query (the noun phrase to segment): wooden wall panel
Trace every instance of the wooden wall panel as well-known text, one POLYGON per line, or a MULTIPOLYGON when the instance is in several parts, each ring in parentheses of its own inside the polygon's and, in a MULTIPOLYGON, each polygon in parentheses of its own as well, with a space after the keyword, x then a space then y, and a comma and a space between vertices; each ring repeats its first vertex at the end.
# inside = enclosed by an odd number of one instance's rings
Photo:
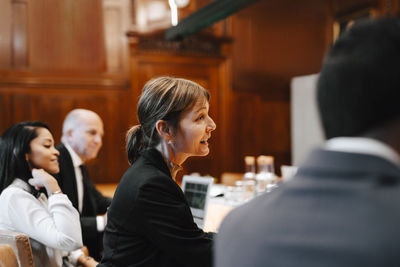
POLYGON ((14 1, 12 5, 12 53, 13 57, 12 62, 12 67, 20 69, 26 69, 29 63, 28 60, 28 3, 22 0, 20 1, 14 1))
POLYGON ((60 1, 36 0, 34 1, 29 1, 29 36, 30 66, 32 70, 39 71, 49 71, 100 72, 105 71, 105 50, 104 46, 102 2, 97 0, 73 1, 60 1))
POLYGON ((326 32, 327 28, 327 1, 314 0, 298 1, 289 0, 275 1, 262 0, 256 3, 232 16, 231 34, 234 39, 231 57, 232 64, 231 75, 233 99, 229 113, 229 118, 232 122, 231 130, 233 137, 229 140, 230 146, 235 148, 229 167, 226 171, 244 172, 243 156, 248 155, 256 155, 265 154, 274 156, 278 173, 281 164, 291 164, 290 147, 290 79, 295 76, 319 72, 324 53, 328 45, 326 32))
POLYGON ((390 3, 391 14, 394 15, 399 16, 400 14, 400 0, 391 0, 390 3))
POLYGON ((11 98, 12 96, 10 92, 5 92, 0 94, 0 129, 3 130, 7 128, 13 123, 12 119, 12 115, 10 111, 13 109, 12 104, 11 98))
POLYGON ((7 1, 0 1, 0 69, 5 69, 11 66, 12 52, 12 15, 11 2, 7 1))
MULTIPOLYGON (((124 148, 125 131, 136 122, 136 105, 143 84, 152 77, 163 74, 175 75, 195 80, 209 89, 212 94, 210 112, 218 124, 211 140, 211 153, 209 157, 188 159, 186 171, 198 171, 216 176, 225 171, 243 171, 243 155, 272 154, 276 159, 276 166, 290 163, 289 83, 291 77, 319 71, 323 56, 332 39, 332 23, 335 16, 366 6, 377 7, 383 14, 389 9, 393 14, 399 12, 399 0, 262 0, 206 30, 215 34, 232 36, 233 42, 229 49, 224 49, 227 59, 212 59, 205 57, 180 57, 172 64, 171 57, 178 51, 171 51, 169 55, 154 54, 145 58, 138 55, 128 56, 125 38, 124 32, 129 26, 129 0, 95 0, 73 1, 35 0, 1 0, 0 5, 0 132, 17 121, 36 119, 46 121, 53 130, 55 137, 59 142, 62 121, 69 110, 79 107, 92 109, 100 114, 105 124, 104 144, 96 163, 92 165, 93 180, 98 183, 117 182, 128 166, 124 148), (127 64, 128 57, 132 61, 127 64)), ((181 15, 186 15, 210 2, 210 0, 193 0, 181 15)))
POLYGON ((107 57, 107 69, 111 72, 117 72, 122 70, 123 66, 123 57, 122 52, 124 51, 124 47, 122 47, 123 43, 120 42, 120 34, 119 29, 121 29, 121 22, 118 18, 122 18, 121 13, 122 10, 117 7, 108 7, 105 11, 104 15, 105 17, 105 21, 111 21, 105 24, 105 32, 107 37, 106 42, 107 52, 108 50, 107 57))
POLYGON ((235 42, 233 48, 233 86, 235 90, 252 90, 258 92, 270 89, 287 90, 290 77, 318 72, 325 47, 326 2, 318 0, 296 1, 291 0, 275 1, 264 0, 256 3, 250 7, 239 12, 233 17, 233 36, 235 42))
POLYGON ((385 5, 384 1, 385 2, 390 2, 386 0, 383 1, 377 0, 332 0, 332 6, 333 16, 337 17, 344 16, 348 15, 349 14, 357 12, 366 8, 379 8, 384 6, 385 5))
POLYGON ((103 0, 104 35, 106 52, 107 72, 123 74, 128 80, 129 76, 129 49, 128 40, 126 33, 131 27, 132 23, 131 14, 131 0, 103 0))
POLYGON ((109 1, 86 0, 82 1, 24 0, 1 0, 0 5, 0 75, 0 133, 16 122, 27 120, 41 120, 49 124, 54 134, 57 144, 60 140, 62 123, 65 116, 71 109, 80 107, 94 110, 103 118, 105 129, 104 143, 96 163, 90 166, 93 180, 98 183, 118 182, 128 165, 124 150, 125 140, 125 132, 132 123, 133 116, 128 111, 131 107, 128 74, 128 47, 125 31, 129 26, 129 0, 109 1), (117 39, 111 45, 105 46, 105 41, 111 38, 117 39), (104 19, 103 14, 109 15, 108 10, 112 14, 104 19), (108 33, 108 39, 103 35, 108 33), (109 27, 104 28, 106 22, 109 27))
POLYGON ((233 109, 231 114, 232 126, 230 135, 230 147, 233 148, 229 158, 231 161, 229 171, 240 172, 244 172, 244 156, 273 155, 275 158, 275 166, 278 171, 280 165, 285 164, 289 164, 290 156, 290 126, 290 103, 286 101, 267 101, 255 93, 235 92, 232 104, 233 109))

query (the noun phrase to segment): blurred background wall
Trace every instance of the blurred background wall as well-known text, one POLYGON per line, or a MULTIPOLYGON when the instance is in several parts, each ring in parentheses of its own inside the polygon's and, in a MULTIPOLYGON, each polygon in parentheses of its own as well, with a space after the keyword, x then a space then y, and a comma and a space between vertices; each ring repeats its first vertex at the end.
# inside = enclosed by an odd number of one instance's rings
MULTIPOLYGON (((189 159, 185 165, 186 173, 194 171, 218 177, 225 171, 243 172, 243 159, 244 155, 274 155, 277 168, 282 164, 291 164, 290 83, 292 77, 318 73, 326 50, 348 21, 359 17, 398 14, 400 0, 261 0, 227 18, 184 40, 169 42, 162 39, 165 29, 171 26, 168 0, 90 0, 80 1, 48 0, 0 0, 0 133, 16 122, 27 120, 41 120, 51 127, 57 143, 60 139, 63 118, 72 108, 86 108, 97 112, 103 119, 105 127, 104 146, 91 168, 92 178, 96 183, 117 183, 128 166, 124 150, 125 131, 132 125, 136 124, 136 104, 143 84, 153 76, 165 74, 190 78, 210 89, 212 96, 210 111, 218 125, 211 141, 211 153, 209 157, 189 159)), ((212 2, 209 0, 190 0, 178 9, 179 21, 212 2)))

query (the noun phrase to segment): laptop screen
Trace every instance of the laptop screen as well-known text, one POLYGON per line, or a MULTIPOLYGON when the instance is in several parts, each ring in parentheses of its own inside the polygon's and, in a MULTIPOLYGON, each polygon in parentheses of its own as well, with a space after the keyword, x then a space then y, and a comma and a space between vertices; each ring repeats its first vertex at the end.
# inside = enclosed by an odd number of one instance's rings
POLYGON ((213 178, 197 176, 193 176, 185 175, 182 181, 182 186, 181 186, 189 205, 195 222, 199 228, 203 228, 205 220, 210 192, 211 187, 213 183, 213 178))

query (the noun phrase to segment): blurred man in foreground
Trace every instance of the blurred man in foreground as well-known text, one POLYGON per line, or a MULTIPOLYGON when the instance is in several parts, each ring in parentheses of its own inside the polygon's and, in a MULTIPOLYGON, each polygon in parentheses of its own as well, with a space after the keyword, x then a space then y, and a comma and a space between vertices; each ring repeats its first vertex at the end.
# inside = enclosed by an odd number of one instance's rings
POLYGON ((255 266, 294 266, 298 267, 329 266, 400 266, 398 251, 400 244, 400 88, 400 24, 398 20, 387 18, 357 23, 344 34, 334 45, 324 61, 318 83, 318 103, 323 127, 328 140, 324 148, 311 153, 292 181, 282 185, 271 193, 263 195, 228 215, 221 227, 216 243, 216 267, 255 266))

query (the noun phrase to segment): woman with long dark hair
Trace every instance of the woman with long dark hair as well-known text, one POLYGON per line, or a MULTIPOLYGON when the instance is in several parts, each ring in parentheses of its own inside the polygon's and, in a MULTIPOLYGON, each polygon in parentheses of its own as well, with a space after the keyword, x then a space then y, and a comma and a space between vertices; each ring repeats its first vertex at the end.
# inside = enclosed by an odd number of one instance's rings
POLYGON ((59 152, 55 149, 53 137, 47 125, 40 122, 22 122, 13 125, 4 132, 0 139, 0 229, 8 231, 23 232, 29 236, 33 253, 35 266, 46 267, 74 266, 78 261, 85 266, 90 266, 94 261, 84 256, 81 250, 82 240, 79 214, 73 206, 67 196, 63 194, 55 178, 51 175, 59 172, 58 158, 59 152), (47 196, 39 191, 42 187, 46 190, 47 196))

